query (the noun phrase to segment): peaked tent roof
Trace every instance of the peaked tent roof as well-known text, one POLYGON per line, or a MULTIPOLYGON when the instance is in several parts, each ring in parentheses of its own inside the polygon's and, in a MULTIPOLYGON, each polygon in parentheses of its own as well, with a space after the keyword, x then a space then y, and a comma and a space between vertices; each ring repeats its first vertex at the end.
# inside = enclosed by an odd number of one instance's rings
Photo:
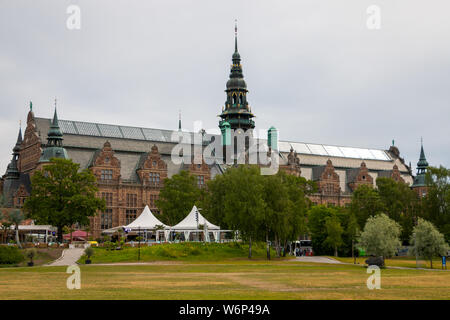
POLYGON ((166 228, 168 227, 168 226, 164 224, 155 217, 150 210, 148 206, 146 206, 140 216, 131 223, 126 226, 128 228, 134 229, 138 228, 145 229, 155 229, 157 225, 160 225, 166 228))
POLYGON ((197 226, 206 224, 209 230, 214 229, 219 231, 220 227, 213 224, 206 220, 200 213, 195 205, 194 205, 190 213, 179 223, 171 228, 171 229, 176 230, 189 230, 198 229, 197 226), (197 225, 197 220, 196 215, 198 218, 198 223, 197 225))

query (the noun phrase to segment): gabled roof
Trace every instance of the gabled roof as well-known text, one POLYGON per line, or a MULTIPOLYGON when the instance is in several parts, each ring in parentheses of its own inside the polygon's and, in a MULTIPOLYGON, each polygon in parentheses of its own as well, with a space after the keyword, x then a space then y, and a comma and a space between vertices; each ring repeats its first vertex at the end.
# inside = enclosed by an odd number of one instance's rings
POLYGON ((206 220, 200 213, 195 205, 194 205, 190 213, 179 223, 171 228, 173 230, 193 230, 198 229, 198 225, 204 225, 206 224, 208 229, 212 230, 213 229, 218 230, 221 228, 220 227, 213 224, 206 220))

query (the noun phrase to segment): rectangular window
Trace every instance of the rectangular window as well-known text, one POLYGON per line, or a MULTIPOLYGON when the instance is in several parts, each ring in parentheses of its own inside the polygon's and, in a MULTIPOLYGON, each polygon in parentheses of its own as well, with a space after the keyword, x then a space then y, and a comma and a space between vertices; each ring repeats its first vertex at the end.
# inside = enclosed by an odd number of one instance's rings
POLYGON ((127 194, 127 207, 131 207, 132 208, 137 207, 137 194, 127 194))
POLYGON ((158 200, 159 196, 160 195, 154 194, 150 194, 150 200, 149 202, 150 208, 156 208, 156 200, 158 200))
POLYGON ((113 171, 111 170, 101 170, 101 180, 112 180, 113 171))
POLYGON ((159 185, 160 181, 160 173, 152 172, 150 172, 149 175, 149 184, 154 185, 159 185))
POLYGON ((101 230, 113 228, 112 227, 112 215, 113 217, 112 209, 106 209, 105 212, 101 213, 101 230))
POLYGON ((105 199, 106 205, 107 206, 112 206, 113 204, 113 195, 112 193, 108 193, 102 192, 102 198, 105 199))
POLYGON ((137 210, 135 209, 127 209, 126 212, 126 223, 127 225, 134 221, 137 217, 137 210))
POLYGON ((200 175, 198 175, 197 178, 197 183, 199 187, 203 187, 204 185, 204 176, 200 175))

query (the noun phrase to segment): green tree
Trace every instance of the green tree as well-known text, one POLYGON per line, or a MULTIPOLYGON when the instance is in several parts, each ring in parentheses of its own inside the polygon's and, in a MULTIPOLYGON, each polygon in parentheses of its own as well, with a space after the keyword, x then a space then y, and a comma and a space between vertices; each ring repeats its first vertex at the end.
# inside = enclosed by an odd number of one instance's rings
POLYGON ((360 234, 360 230, 358 222, 355 215, 351 212, 347 212, 347 218, 345 230, 344 235, 344 239, 348 240, 347 241, 348 246, 349 245, 351 244, 351 254, 353 258, 355 253, 355 249, 354 245, 356 241, 360 234))
POLYGON ((25 202, 24 209, 29 215, 29 217, 35 220, 40 224, 49 224, 57 227, 58 241, 62 242, 63 236, 63 228, 78 223, 81 225, 85 225, 89 224, 89 217, 94 216, 98 210, 105 210, 105 201, 96 197, 96 193, 98 190, 96 186, 96 179, 92 172, 88 169, 80 170, 79 164, 74 163, 70 160, 52 158, 50 164, 45 166, 41 171, 36 171, 32 178, 32 190, 31 195, 25 202))
POLYGON ((408 241, 411 234, 414 223, 414 219, 417 214, 418 204, 416 193, 406 184, 402 182, 398 182, 390 178, 378 178, 376 181, 379 195, 384 208, 383 211, 385 213, 392 219, 399 223, 402 228, 402 232, 401 239, 404 241, 408 241))
POLYGON ((283 183, 280 173, 275 175, 262 176, 263 190, 263 200, 265 204, 265 209, 262 216, 262 232, 264 232, 267 245, 267 258, 270 259, 269 237, 270 239, 272 234, 273 234, 276 251, 278 258, 280 255, 280 236, 283 235, 288 227, 288 214, 287 210, 289 203, 286 187, 283 183))
POLYGON ((374 217, 369 217, 359 240, 359 245, 364 248, 367 253, 371 255, 382 256, 384 258, 392 256, 396 253, 396 250, 402 245, 399 237, 401 233, 401 228, 399 224, 384 214, 380 214, 374 217))
POLYGON ((328 207, 321 205, 311 207, 308 213, 308 223, 307 225, 311 236, 312 244, 314 251, 315 255, 322 255, 333 254, 333 250, 330 250, 330 246, 326 242, 327 237, 326 220, 336 215, 336 209, 328 207))
POLYGON ((180 222, 190 211, 194 205, 200 206, 203 194, 204 191, 197 186, 196 177, 183 170, 178 174, 173 175, 172 177, 164 180, 164 186, 160 193, 159 198, 156 202, 157 207, 162 211, 161 221, 169 225, 174 225, 180 222))
POLYGON ((264 189, 259 167, 255 166, 241 165, 239 167, 228 169, 224 174, 226 193, 224 205, 225 220, 230 228, 234 230, 239 230, 241 238, 249 242, 249 260, 252 256, 252 241, 262 239, 261 226, 263 225, 264 217, 265 203, 262 196, 264 189))
POLYGON ((363 228, 368 218, 376 215, 383 212, 384 207, 383 203, 380 198, 378 191, 371 186, 365 185, 361 185, 353 192, 352 196, 352 200, 350 206, 350 210, 355 216, 361 229, 363 228))
POLYGON ((8 214, 8 219, 11 224, 14 225, 15 229, 15 234, 17 246, 21 248, 22 247, 20 242, 19 235, 19 226, 23 221, 25 218, 25 217, 22 211, 17 209, 12 211, 8 214))
POLYGON ((284 231, 280 236, 284 243, 285 253, 287 248, 287 242, 290 241, 297 240, 299 237, 308 233, 307 220, 307 212, 311 205, 311 202, 307 196, 317 191, 317 186, 315 182, 306 180, 305 178, 287 174, 281 170, 279 174, 281 176, 282 182, 285 186, 288 197, 287 207, 285 211, 286 212, 287 220, 284 231))
POLYGON ((208 181, 207 186, 207 194, 205 198, 204 207, 204 216, 210 221, 219 226, 223 229, 227 229, 231 228, 228 224, 225 218, 225 214, 224 207, 227 194, 227 184, 229 184, 229 179, 224 175, 216 175, 212 180, 208 181))
POLYGON ((340 223, 340 222, 339 218, 335 215, 328 217, 325 220, 325 226, 327 235, 325 240, 325 244, 327 244, 334 249, 334 254, 337 258, 338 254, 338 247, 339 247, 343 244, 342 235, 344 231, 340 223))
POLYGON ((9 229, 11 225, 11 224, 7 219, 7 215, 6 210, 3 209, 6 207, 6 200, 4 196, 2 195, 0 195, 0 221, 1 227, 3 231, 3 234, 2 239, 3 237, 6 242, 7 236, 7 232, 9 229))
POLYGON ((433 223, 437 227, 440 232, 444 234, 446 241, 450 243, 450 169, 441 166, 438 168, 430 167, 427 169, 426 182, 428 189, 426 197, 423 200, 423 215, 425 219, 433 223))
POLYGON ((417 226, 413 228, 413 233, 411 236, 410 243, 412 246, 410 253, 414 255, 417 253, 420 256, 426 258, 430 260, 431 268, 433 268, 432 260, 434 256, 439 256, 445 255, 448 249, 448 245, 445 241, 444 237, 436 228, 432 223, 419 217, 417 226))

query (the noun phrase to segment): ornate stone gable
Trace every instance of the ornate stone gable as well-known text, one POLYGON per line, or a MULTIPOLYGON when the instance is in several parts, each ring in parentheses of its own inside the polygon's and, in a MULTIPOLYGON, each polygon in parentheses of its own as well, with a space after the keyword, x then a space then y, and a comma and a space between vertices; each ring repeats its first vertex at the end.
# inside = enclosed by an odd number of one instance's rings
POLYGON ((320 193, 330 195, 339 195, 341 191, 340 184, 340 180, 339 176, 336 172, 331 160, 328 158, 325 168, 320 176, 320 180, 318 181, 318 185, 320 193))
POLYGON ((197 185, 202 188, 206 186, 206 182, 210 180, 211 178, 211 172, 210 168, 205 162, 203 158, 202 159, 200 164, 200 161, 193 161, 191 164, 187 165, 188 170, 190 174, 195 175, 197 179, 197 185))
POLYGON ((27 117, 27 124, 24 135, 23 141, 21 147, 18 166, 20 172, 29 172, 35 169, 41 155, 42 151, 42 142, 36 129, 36 125, 34 115, 31 109, 27 117))
POLYGON ((21 184, 13 196, 13 200, 14 206, 21 207, 22 207, 26 199, 26 198, 30 196, 30 193, 28 192, 26 187, 22 184, 21 184))
POLYGON ((144 158, 137 170, 137 173, 141 181, 145 185, 160 188, 163 186, 163 181, 168 177, 167 170, 167 164, 162 159, 160 154, 156 145, 153 145, 150 152, 144 155, 144 158))
POLYGON ((366 185, 373 186, 373 179, 371 175, 370 174, 365 162, 362 162, 358 172, 352 181, 349 181, 349 186, 352 190, 353 191, 357 189, 360 185, 366 185))
POLYGON ((114 156, 114 152, 109 141, 105 141, 103 148, 94 155, 94 158, 90 167, 94 174, 97 178, 99 182, 117 181, 120 180, 121 174, 121 164, 119 159, 114 156))
POLYGON ((301 173, 300 160, 296 151, 295 152, 291 146, 290 152, 288 155, 288 160, 287 165, 281 165, 280 168, 290 175, 294 175, 298 177, 302 174, 301 173))
POLYGON ((405 181, 401 176, 399 169, 397 165, 394 165, 393 168, 391 176, 391 178, 398 182, 402 182, 405 183, 405 181))

